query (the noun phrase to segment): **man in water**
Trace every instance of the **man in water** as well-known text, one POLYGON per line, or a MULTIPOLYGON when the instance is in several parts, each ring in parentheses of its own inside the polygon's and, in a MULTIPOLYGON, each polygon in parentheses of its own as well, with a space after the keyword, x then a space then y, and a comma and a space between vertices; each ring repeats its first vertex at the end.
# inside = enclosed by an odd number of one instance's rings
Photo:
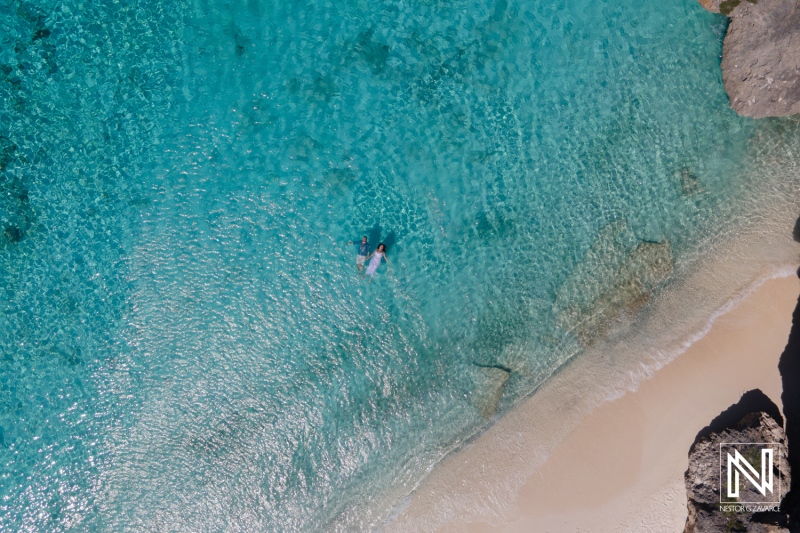
POLYGON ((350 241, 345 244, 358 244, 358 250, 356 259, 356 263, 359 273, 363 270, 365 262, 370 250, 367 236, 363 236, 361 242, 357 243, 354 241, 350 241))

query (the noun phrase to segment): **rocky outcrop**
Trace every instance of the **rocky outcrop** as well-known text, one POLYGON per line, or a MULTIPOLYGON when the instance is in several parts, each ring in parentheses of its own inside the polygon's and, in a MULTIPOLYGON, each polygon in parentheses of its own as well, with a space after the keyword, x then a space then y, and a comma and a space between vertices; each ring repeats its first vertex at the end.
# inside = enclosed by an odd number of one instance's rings
POLYGON ((710 11, 730 16, 731 20, 724 42, 722 63, 723 81, 733 109, 741 115, 756 118, 800 114, 800 2, 792 0, 700 0, 701 5, 710 11))
MULTIPOLYGON (((781 397, 783 413, 785 417, 785 431, 788 442, 789 463, 792 471, 796 473, 793 480, 793 485, 784 500, 784 507, 790 514, 790 531, 800 531, 800 473, 800 440, 800 300, 799 298, 792 317, 792 325, 787 344, 779 360, 778 368, 782 383, 782 393, 781 397)), ((795 227, 800 227, 800 217, 795 227)), ((800 268, 797 275, 800 276, 800 268)))
MULTIPOLYGON (((689 467, 685 474, 685 483, 688 499, 688 516, 683 533, 713 533, 729 531, 758 533, 788 531, 788 516, 767 501, 781 498, 790 487, 791 479, 783 421, 777 406, 759 391, 755 390, 745 394, 739 402, 721 414, 706 428, 699 433, 689 452, 689 467), (773 479, 774 491, 766 497, 761 494, 749 483, 741 481, 738 498, 729 498, 727 494, 726 478, 720 467, 726 456, 730 445, 725 443, 765 443, 774 449, 773 468, 773 479), (764 502, 763 506, 747 509, 737 508, 747 502, 764 502)), ((760 448, 756 445, 737 444, 736 448, 751 464, 760 466, 760 448)))

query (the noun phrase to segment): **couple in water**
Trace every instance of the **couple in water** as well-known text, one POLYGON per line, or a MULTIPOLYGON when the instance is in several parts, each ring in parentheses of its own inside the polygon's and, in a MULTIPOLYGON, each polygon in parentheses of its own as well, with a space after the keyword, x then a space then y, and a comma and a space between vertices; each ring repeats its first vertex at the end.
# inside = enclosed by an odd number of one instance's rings
POLYGON ((384 258, 388 264, 390 264, 386 254, 386 246, 381 242, 375 251, 370 254, 370 250, 367 236, 363 236, 361 242, 358 243, 351 241, 346 244, 358 244, 358 251, 356 259, 356 264, 359 272, 361 273, 367 260, 369 261, 366 271, 362 276, 369 275, 371 283, 373 277, 384 258))

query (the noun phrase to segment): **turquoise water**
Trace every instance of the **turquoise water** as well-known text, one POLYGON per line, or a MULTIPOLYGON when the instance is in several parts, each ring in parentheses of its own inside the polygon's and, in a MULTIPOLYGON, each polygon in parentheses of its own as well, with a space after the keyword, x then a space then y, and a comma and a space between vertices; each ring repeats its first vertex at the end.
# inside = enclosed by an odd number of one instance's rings
POLYGON ((728 107, 718 66, 726 19, 706 13, 692 0, 661 2, 422 1, 418 2, 268 2, 67 0, 59 3, 4 2, 0 8, 0 223, 0 465, 0 530, 18 531, 302 531, 375 529, 401 497, 451 448, 480 430, 565 362, 605 338, 635 328, 637 314, 698 257, 697 243, 745 215, 746 157, 757 122, 737 117, 728 107), (364 235, 389 245, 388 259, 370 284, 356 274, 355 248, 344 243, 364 235))

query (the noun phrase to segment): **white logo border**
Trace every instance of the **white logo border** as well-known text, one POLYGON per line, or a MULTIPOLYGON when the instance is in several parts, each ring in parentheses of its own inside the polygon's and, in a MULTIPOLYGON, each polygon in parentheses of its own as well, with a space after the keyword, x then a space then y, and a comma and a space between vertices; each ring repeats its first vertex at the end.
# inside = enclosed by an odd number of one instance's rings
MULTIPOLYGON (((772 502, 727 502, 723 501, 723 494, 727 492, 723 490, 723 466, 722 447, 726 445, 731 445, 735 446, 740 445, 774 446, 777 451, 783 451, 784 444, 772 442, 767 443, 741 442, 719 442, 719 484, 720 504, 725 505, 779 505, 783 499, 782 482, 782 476, 777 476, 777 487, 778 501, 772 502)), ((781 472, 781 454, 777 452, 777 469, 781 472)))

